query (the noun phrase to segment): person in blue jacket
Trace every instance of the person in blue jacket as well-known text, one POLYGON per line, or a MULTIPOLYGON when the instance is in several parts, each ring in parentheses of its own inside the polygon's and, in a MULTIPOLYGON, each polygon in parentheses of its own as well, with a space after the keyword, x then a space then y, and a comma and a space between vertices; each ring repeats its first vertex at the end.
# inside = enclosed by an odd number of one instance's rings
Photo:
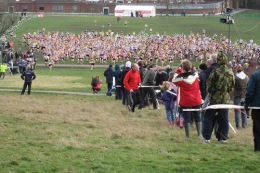
POLYGON ((164 102, 166 113, 166 115, 169 126, 173 126, 175 125, 176 115, 176 108, 175 104, 176 98, 176 93, 174 89, 172 88, 172 84, 170 82, 166 81, 165 80, 162 84, 161 89, 163 90, 162 99, 164 102))

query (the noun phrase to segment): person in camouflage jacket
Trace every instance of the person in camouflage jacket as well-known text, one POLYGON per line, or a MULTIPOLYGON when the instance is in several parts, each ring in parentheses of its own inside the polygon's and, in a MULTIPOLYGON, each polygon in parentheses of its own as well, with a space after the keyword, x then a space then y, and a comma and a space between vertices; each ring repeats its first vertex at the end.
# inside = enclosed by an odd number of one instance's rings
MULTIPOLYGON (((223 52, 219 52, 217 56, 217 58, 218 68, 211 72, 211 73, 208 80, 207 81, 207 91, 209 94, 209 101, 210 101, 209 105, 220 104, 225 104, 229 103, 230 99, 230 93, 234 87, 235 80, 233 72, 228 68, 227 63, 228 60, 226 56, 223 52)), ((210 141, 212 131, 215 124, 217 121, 219 126, 217 131, 216 136, 218 140, 223 142, 227 142, 228 137, 229 123, 228 113, 228 109, 208 109, 210 110, 206 110, 204 118, 203 128, 203 132, 204 142, 205 142, 209 143, 210 141)))

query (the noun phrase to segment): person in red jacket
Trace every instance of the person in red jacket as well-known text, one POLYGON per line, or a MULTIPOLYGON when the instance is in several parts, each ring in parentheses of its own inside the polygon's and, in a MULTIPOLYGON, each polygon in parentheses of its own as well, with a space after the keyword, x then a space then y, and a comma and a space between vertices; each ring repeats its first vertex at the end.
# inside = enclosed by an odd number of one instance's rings
POLYGON ((201 95, 199 85, 199 77, 197 73, 193 71, 192 67, 192 63, 188 60, 184 59, 181 64, 182 72, 182 73, 176 76, 172 81, 178 88, 177 100, 179 103, 181 110, 181 112, 184 118, 184 125, 185 129, 186 137, 190 137, 190 128, 191 118, 193 115, 196 124, 198 135, 201 135, 201 121, 200 112, 198 111, 183 111, 183 109, 199 109, 202 103, 201 95))
POLYGON ((139 67, 136 63, 132 65, 132 69, 129 71, 127 73, 124 79, 123 83, 125 88, 127 92, 128 98, 128 102, 129 110, 132 112, 134 112, 135 106, 139 104, 140 102, 140 96, 139 87, 141 84, 141 79, 139 71, 139 67))
POLYGON ((96 77, 92 79, 91 85, 92 87, 93 93, 99 93, 97 92, 101 91, 101 86, 102 82, 100 78, 98 77, 100 76, 96 76, 96 77))

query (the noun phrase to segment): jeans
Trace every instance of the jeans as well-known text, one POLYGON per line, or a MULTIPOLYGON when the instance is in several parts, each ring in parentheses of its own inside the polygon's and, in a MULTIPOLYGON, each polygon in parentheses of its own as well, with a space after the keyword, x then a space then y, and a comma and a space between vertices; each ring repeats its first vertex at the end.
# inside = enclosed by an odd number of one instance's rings
POLYGON ((112 85, 114 84, 110 83, 107 83, 107 91, 106 95, 109 96, 113 95, 112 94, 112 85))
MULTIPOLYGON (((235 113, 235 118, 236 128, 239 129, 240 127, 240 123, 241 121, 239 120, 242 120, 242 128, 247 128, 247 116, 242 109, 240 110, 235 109, 234 111, 235 113)), ((235 97, 233 101, 234 103, 234 105, 239 105, 243 106, 243 103, 241 103, 241 98, 239 97, 235 97)))
POLYGON ((181 107, 181 112, 184 119, 184 123, 191 123, 191 119, 193 115, 193 117, 195 122, 201 122, 201 120, 200 111, 183 111, 183 109, 199 109, 200 107, 200 105, 196 106, 188 107, 181 107))
POLYGON ((134 112, 136 105, 140 104, 140 92, 138 90, 134 90, 133 92, 126 91, 128 92, 128 103, 131 108, 131 111, 134 112))
POLYGON ((174 108, 172 109, 166 109, 166 115, 168 122, 175 122, 176 116, 176 109, 174 108))

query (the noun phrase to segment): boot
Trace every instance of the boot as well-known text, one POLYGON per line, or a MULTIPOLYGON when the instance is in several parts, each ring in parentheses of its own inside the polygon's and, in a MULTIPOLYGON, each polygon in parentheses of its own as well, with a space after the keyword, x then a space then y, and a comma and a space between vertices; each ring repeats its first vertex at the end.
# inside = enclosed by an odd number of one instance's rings
POLYGON ((196 125, 198 136, 202 135, 201 134, 202 129, 201 126, 201 122, 196 122, 196 125))
POLYGON ((186 137, 190 137, 190 123, 186 123, 184 124, 186 137))
POLYGON ((177 116, 175 121, 177 126, 179 126, 179 118, 177 116))
POLYGON ((180 118, 179 121, 179 125, 182 130, 183 127, 184 119, 182 118, 180 118))

